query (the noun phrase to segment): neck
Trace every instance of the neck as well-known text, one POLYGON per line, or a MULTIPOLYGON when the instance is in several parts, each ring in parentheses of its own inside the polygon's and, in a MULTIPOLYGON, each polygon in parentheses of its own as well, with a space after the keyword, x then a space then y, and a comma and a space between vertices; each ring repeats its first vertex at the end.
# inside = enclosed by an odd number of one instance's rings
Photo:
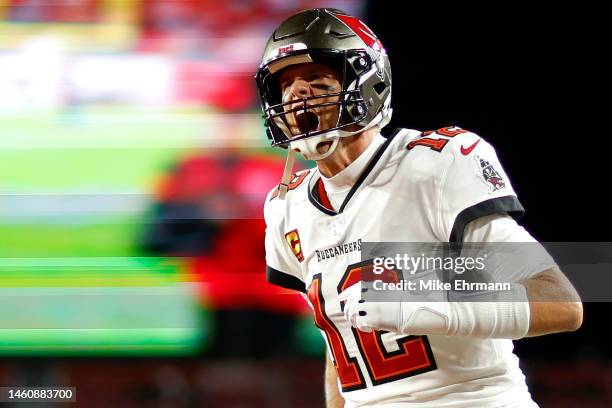
POLYGON ((379 129, 376 126, 361 133, 351 136, 340 138, 338 145, 333 154, 326 158, 316 162, 319 172, 324 176, 328 178, 332 177, 344 169, 363 153, 373 140, 379 129))

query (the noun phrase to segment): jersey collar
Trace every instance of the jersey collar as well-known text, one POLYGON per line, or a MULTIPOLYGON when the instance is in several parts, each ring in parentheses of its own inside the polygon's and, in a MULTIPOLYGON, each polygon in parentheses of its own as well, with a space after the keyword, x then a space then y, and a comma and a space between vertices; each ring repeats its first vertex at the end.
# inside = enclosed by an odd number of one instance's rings
POLYGON ((350 190, 337 211, 332 209, 327 196, 321 193, 325 193, 324 189, 321 191, 324 185, 319 172, 315 171, 311 177, 307 191, 309 200, 317 209, 326 214, 332 216, 342 213, 351 199, 372 171, 392 141, 401 129, 396 129, 386 139, 383 144, 379 146, 363 170, 356 179, 350 190))

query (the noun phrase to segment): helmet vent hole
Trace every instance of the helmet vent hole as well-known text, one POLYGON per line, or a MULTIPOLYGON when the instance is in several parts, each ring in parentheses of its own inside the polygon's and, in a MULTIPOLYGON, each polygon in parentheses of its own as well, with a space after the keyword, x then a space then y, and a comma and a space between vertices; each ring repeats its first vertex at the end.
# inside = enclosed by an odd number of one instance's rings
POLYGON ((384 82, 380 82, 376 84, 373 87, 377 94, 380 95, 384 92, 387 87, 384 82))
POLYGON ((344 33, 338 32, 332 29, 330 29, 329 32, 329 34, 339 39, 342 39, 350 37, 354 35, 355 34, 349 33, 344 33))

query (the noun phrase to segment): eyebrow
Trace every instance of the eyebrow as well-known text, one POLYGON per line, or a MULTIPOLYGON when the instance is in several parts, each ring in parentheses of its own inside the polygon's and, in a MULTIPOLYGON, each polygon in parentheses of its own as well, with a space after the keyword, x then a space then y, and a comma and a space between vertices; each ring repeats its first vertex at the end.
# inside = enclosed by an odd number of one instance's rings
MULTIPOLYGON (((321 74, 326 77, 330 77, 333 76, 333 72, 323 67, 312 67, 308 69, 302 74, 305 76, 316 74, 321 74)), ((283 72, 279 78, 279 82, 282 83, 289 80, 287 77, 287 71, 283 72)))

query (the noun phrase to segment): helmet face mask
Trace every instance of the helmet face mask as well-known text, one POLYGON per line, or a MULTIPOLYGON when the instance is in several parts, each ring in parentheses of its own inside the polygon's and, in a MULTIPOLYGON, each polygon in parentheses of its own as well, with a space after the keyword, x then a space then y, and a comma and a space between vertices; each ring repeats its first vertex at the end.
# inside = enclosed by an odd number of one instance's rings
POLYGON ((265 120, 273 146, 285 146, 289 143, 307 138, 321 135, 332 131, 346 128, 359 123, 365 118, 367 112, 359 89, 348 89, 351 83, 356 83, 363 70, 356 72, 350 63, 360 59, 363 63, 369 57, 363 52, 353 52, 315 51, 308 54, 309 59, 314 63, 321 64, 331 68, 339 74, 340 89, 331 89, 327 92, 291 100, 283 101, 279 78, 286 67, 271 74, 268 69, 260 70, 266 76, 258 79, 258 84, 263 85, 260 89, 265 120), (320 112, 336 110, 336 119, 333 125, 318 129, 320 112), (304 118, 300 127, 300 133, 291 132, 289 116, 304 118))
POLYGON ((386 53, 373 33, 360 21, 337 10, 325 9, 314 9, 298 13, 281 24, 268 41, 262 62, 255 77, 260 95, 267 133, 274 146, 288 147, 292 143, 315 137, 321 141, 332 140, 358 133, 374 125, 384 126, 390 118, 391 71, 386 53), (340 77, 341 89, 287 101, 283 101, 279 79, 284 69, 290 66, 307 63, 318 63, 333 69, 340 77), (337 122, 321 128, 319 114, 328 109, 335 109, 337 113, 337 122), (291 131, 288 115, 293 115, 293 128, 298 117, 302 118, 298 133, 291 131))

